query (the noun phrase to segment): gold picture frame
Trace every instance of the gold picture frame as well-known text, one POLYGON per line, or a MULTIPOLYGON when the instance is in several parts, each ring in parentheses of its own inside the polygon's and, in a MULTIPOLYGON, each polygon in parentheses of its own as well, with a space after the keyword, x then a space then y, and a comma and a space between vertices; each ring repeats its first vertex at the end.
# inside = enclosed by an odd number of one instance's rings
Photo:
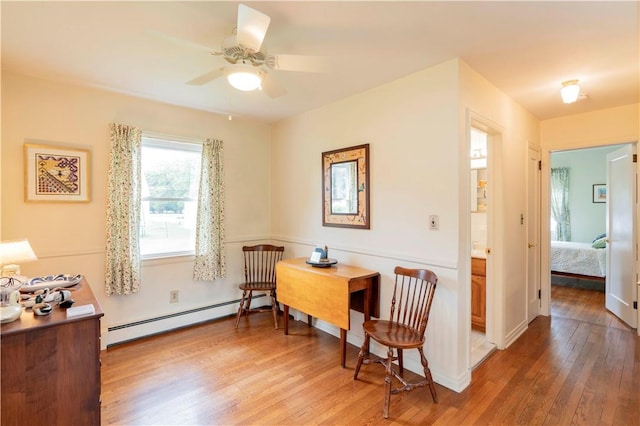
POLYGON ((322 190, 323 226, 365 229, 370 229, 369 175, 369 144, 355 146, 322 153, 322 190))
POLYGON ((90 202, 90 151, 85 149, 52 146, 26 143, 24 147, 25 181, 25 202, 90 202))

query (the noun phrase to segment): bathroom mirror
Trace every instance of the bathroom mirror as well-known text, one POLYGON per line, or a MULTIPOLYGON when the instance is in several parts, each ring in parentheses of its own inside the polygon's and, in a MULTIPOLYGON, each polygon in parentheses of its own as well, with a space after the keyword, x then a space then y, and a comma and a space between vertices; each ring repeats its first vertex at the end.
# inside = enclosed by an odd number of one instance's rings
POLYGON ((370 229, 369 218, 369 144, 361 145, 322 153, 323 183, 323 226, 348 227, 355 228, 370 229))

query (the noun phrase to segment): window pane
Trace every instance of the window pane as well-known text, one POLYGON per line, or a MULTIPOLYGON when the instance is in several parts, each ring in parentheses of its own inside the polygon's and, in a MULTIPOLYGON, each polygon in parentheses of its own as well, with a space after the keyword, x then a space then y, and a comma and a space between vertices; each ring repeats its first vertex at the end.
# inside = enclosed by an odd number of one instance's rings
POLYGON ((193 252, 195 248, 195 226, 201 155, 199 151, 194 151, 190 145, 187 150, 180 149, 185 144, 165 142, 163 147, 145 145, 143 137, 142 158, 142 193, 140 235, 140 250, 142 256, 183 252, 193 252))
POLYGON ((150 204, 154 202, 142 201, 142 208, 140 250, 142 255, 158 254, 176 252, 193 252, 195 247, 195 230, 196 202, 192 201, 182 202, 183 206, 183 213, 151 213, 150 204))
POLYGON ((198 183, 200 171, 200 153, 196 152, 154 147, 143 146, 142 151, 143 197, 148 196, 155 198, 188 198, 195 199, 197 195, 198 183), (145 192, 144 186, 145 182, 147 187, 145 192))

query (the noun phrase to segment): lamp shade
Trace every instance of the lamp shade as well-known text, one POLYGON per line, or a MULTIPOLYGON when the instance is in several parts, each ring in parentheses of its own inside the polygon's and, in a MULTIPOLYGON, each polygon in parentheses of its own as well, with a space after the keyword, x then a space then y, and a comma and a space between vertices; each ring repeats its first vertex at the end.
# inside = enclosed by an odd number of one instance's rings
POLYGON ((570 80, 562 83, 561 95, 563 102, 568 104, 576 101, 579 95, 580 90, 580 86, 578 84, 578 80, 570 80))
POLYGON ((29 240, 21 240, 17 241, 0 242, 0 263, 1 265, 13 263, 33 261, 37 260, 37 256, 35 254, 28 241, 29 240))
POLYGON ((20 240, 16 241, 0 242, 0 266, 2 266, 2 275, 11 273, 15 274, 19 274, 20 270, 17 264, 37 260, 37 257, 27 240, 20 240))
POLYGON ((249 65, 236 65, 228 69, 227 76, 228 82, 235 88, 242 91, 251 91, 259 88, 261 84, 263 76, 263 72, 261 70, 249 65))

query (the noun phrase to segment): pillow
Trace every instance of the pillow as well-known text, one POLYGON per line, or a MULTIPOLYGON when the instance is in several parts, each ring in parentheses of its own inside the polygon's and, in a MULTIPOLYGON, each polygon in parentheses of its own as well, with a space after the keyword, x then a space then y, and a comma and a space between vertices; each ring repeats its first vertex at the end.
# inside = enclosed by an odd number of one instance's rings
POLYGON ((606 237, 606 233, 602 233, 595 237, 592 241, 592 243, 594 243, 598 240, 602 239, 602 238, 606 237))
POLYGON ((602 249, 606 247, 606 238, 604 237, 598 239, 593 242, 592 247, 596 249, 602 249))

